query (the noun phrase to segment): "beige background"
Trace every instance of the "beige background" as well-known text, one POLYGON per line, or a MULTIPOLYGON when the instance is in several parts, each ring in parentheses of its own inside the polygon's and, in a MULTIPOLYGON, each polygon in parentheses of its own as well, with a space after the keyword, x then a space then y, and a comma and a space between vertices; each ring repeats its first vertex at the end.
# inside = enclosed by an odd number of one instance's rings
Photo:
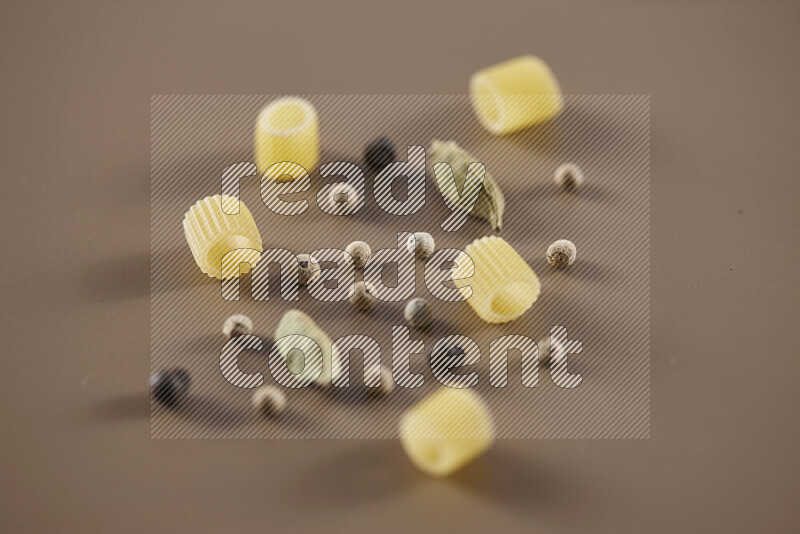
POLYGON ((4 2, 0 8, 2 108, 3 245, 2 304, 5 370, 0 377, 0 492, 0 531, 7 532, 265 532, 413 531, 660 532, 793 532, 798 530, 798 357, 797 180, 800 81, 796 57, 800 5, 795 2, 402 2, 387 7, 365 2, 263 3, 204 3, 4 2), (540 54, 552 64, 567 93, 649 94, 652 98, 652 439, 633 441, 512 441, 499 443, 483 460, 444 482, 420 477, 392 441, 150 441, 146 380, 149 368, 149 96, 158 93, 459 93, 474 69, 523 52, 540 54))

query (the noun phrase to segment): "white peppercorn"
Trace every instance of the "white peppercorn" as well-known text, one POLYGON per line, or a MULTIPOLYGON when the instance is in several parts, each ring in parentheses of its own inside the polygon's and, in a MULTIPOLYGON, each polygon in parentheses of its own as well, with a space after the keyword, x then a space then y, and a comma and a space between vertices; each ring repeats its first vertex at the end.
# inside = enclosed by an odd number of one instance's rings
POLYGON ((252 404, 255 410, 262 415, 267 416, 272 416, 280 414, 285 408, 287 403, 285 394, 277 386, 267 385, 259 388, 252 394, 252 404))
POLYGON ((373 285, 362 281, 354 283, 354 291, 349 300, 355 307, 361 310, 366 311, 372 308, 376 300, 372 293, 374 293, 375 289, 373 285))
POLYGON ((557 168, 554 175, 555 183, 561 188, 568 191, 577 189, 584 183, 584 176, 582 170, 575 163, 564 163, 557 168))
POLYGON ((250 318, 242 314, 236 314, 227 318, 223 323, 222 332, 226 339, 229 339, 252 333, 253 329, 253 323, 250 318))
POLYGON ((365 369, 365 383, 369 384, 379 380, 379 386, 371 387, 373 386, 368 387, 368 391, 371 395, 380 396, 386 395, 390 393, 396 388, 390 370, 379 364, 373 364, 365 369))
POLYGON ((549 340, 546 339, 539 341, 538 345, 540 352, 540 366, 544 368, 550 367, 553 361, 553 357, 554 353, 558 350, 563 350, 563 344, 553 338, 549 343, 549 349, 546 355, 543 355, 543 347, 547 346, 549 340))
POLYGON ((363 268, 371 254, 371 248, 365 241, 354 241, 345 247, 345 252, 347 252, 352 259, 353 263, 356 268, 363 268))
POLYGON ((314 282, 321 275, 321 269, 318 261, 312 256, 308 254, 301 254, 297 256, 298 279, 299 285, 308 285, 314 282))
POLYGON ((416 232, 411 236, 409 236, 407 243, 407 247, 410 252, 414 253, 417 259, 426 259, 432 255, 435 249, 435 245, 433 237, 429 233, 423 232, 416 232))
POLYGON ((548 247, 546 255, 548 262, 555 267, 562 268, 572 264, 576 258, 576 247, 570 240, 562 239, 554 242, 548 247))
POLYGON ((424 329, 429 326, 432 318, 432 314, 430 306, 426 300, 422 298, 414 298, 409 301, 404 310, 404 316, 406 321, 410 327, 418 329, 424 329))
POLYGON ((360 202, 360 196, 357 189, 352 185, 346 182, 340 182, 331 185, 326 201, 329 208, 332 212, 347 211, 356 207, 360 202))

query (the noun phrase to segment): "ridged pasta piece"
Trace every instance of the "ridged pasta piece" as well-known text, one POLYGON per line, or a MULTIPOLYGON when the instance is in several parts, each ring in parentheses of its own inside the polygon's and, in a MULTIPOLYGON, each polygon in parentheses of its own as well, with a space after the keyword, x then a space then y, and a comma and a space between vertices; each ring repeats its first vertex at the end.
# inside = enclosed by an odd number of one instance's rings
POLYGON ((400 424, 400 436, 403 447, 412 462, 422 471, 432 476, 442 477, 450 474, 479 456, 489 448, 493 440, 494 432, 490 414, 483 400, 473 390, 443 387, 414 406, 405 413, 400 424))
POLYGON ((471 267, 467 261, 457 262, 458 266, 453 272, 453 282, 479 317, 488 323, 504 323, 518 318, 534 304, 540 292, 540 283, 535 273, 519 254, 502 238, 495 236, 489 236, 477 240, 468 245, 462 253, 468 255, 474 264, 474 274, 468 278, 471 267))
POLYGON ((315 169, 319 159, 319 141, 318 116, 312 104, 306 100, 295 97, 284 97, 270 103, 262 109, 257 118, 255 129, 255 162, 258 169, 262 174, 271 164, 287 161, 297 163, 310 173, 315 169))
MULTIPOLYGON (((261 238, 252 215, 242 201, 240 208, 239 214, 233 215, 222 212, 223 197, 219 194, 201 200, 194 204, 185 215, 183 225, 186 238, 196 263, 205 274, 218 279, 239 277, 239 263, 245 263, 255 266, 263 249, 261 238), (239 249, 255 249, 244 250, 225 256, 228 252, 239 249), (223 256, 226 264, 224 276, 222 264, 223 256)), ((227 207, 237 200, 233 197, 224 196, 224 201, 227 207)), ((249 269, 248 265, 241 265, 241 271, 246 273, 249 269)))
POLYGON ((490 132, 497 135, 508 134, 548 120, 556 116, 563 109, 563 101, 559 85, 553 73, 544 61, 534 56, 521 56, 484 69, 473 75, 470 82, 470 93, 473 107, 482 125, 490 132))

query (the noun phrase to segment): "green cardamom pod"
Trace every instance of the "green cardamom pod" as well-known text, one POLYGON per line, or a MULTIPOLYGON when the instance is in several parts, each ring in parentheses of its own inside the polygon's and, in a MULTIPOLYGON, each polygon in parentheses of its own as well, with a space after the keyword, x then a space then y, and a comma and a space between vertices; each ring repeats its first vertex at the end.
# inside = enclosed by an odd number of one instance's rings
MULTIPOLYGON (((442 176, 433 171, 434 180, 443 196, 450 201, 449 204, 456 205, 460 202, 459 191, 464 192, 469 163, 480 162, 480 160, 474 157, 453 141, 447 141, 433 140, 430 152, 430 159, 431 165, 441 162, 449 164, 452 170, 457 190, 448 187, 442 180, 442 176)), ((473 216, 487 220, 495 231, 501 231, 505 204, 504 196, 498 185, 488 172, 485 172, 483 186, 470 213, 473 216)))
POLYGON ((334 348, 331 339, 323 330, 318 327, 310 316, 297 310, 290 310, 282 316, 275 333, 276 348, 286 360, 288 369, 296 375, 298 380, 310 377, 321 369, 315 381, 321 385, 329 385, 342 371, 341 364, 338 353, 334 348), (284 339, 292 335, 303 336, 308 339, 284 339))

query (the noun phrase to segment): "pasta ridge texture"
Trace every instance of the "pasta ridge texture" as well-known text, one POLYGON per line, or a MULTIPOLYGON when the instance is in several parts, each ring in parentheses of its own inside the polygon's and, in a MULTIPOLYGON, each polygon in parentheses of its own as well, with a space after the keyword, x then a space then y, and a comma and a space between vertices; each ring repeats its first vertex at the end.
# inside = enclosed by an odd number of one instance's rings
POLYGON ((405 413, 400 424, 400 436, 403 447, 412 462, 421 470, 430 475, 438 477, 446 476, 469 462, 487 450, 493 441, 494 430, 489 411, 484 401, 473 390, 444 387, 418 403, 405 413))
POLYGON ((488 323, 503 323, 517 319, 531 307, 537 299, 541 288, 539 280, 535 273, 519 254, 502 238, 495 236, 489 236, 473 241, 462 253, 471 259, 474 266, 474 274, 470 277, 471 266, 468 261, 457 261, 458 266, 453 270, 453 282, 479 317, 488 323))
POLYGON ((183 220, 184 233, 196 263, 205 274, 216 279, 239 277, 241 263, 247 264, 241 266, 241 271, 246 272, 257 263, 263 249, 260 235, 252 215, 243 202, 240 202, 239 214, 232 215, 222 212, 222 201, 227 205, 238 200, 230 196, 214 195, 203 199, 194 204, 187 212, 183 220), (229 251, 240 249, 237 253, 226 255, 229 251), (226 264, 223 275, 223 256, 226 264))

